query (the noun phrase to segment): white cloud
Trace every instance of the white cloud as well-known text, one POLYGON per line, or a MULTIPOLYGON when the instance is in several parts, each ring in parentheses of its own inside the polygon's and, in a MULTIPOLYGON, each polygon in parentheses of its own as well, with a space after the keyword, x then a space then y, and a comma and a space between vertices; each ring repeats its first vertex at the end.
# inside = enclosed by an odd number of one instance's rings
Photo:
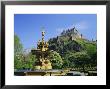
POLYGON ((59 28, 57 29, 56 30, 56 31, 58 35, 64 30, 67 30, 63 28, 59 28))
POLYGON ((85 30, 89 28, 89 26, 87 22, 86 21, 82 21, 78 23, 75 23, 74 26, 79 30, 85 30))

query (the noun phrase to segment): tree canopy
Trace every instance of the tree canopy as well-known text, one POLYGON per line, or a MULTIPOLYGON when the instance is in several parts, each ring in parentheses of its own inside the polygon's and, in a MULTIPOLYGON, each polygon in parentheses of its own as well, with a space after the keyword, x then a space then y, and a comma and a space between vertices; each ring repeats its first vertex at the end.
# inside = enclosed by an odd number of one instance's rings
POLYGON ((57 69, 58 69, 62 68, 63 62, 62 58, 61 58, 60 54, 55 51, 50 51, 49 58, 51 60, 52 64, 52 68, 57 69))
POLYGON ((23 49, 23 45, 22 45, 18 36, 16 34, 14 37, 14 68, 17 69, 33 69, 34 65, 34 64, 36 60, 35 56, 30 53, 30 52, 26 54, 23 49))

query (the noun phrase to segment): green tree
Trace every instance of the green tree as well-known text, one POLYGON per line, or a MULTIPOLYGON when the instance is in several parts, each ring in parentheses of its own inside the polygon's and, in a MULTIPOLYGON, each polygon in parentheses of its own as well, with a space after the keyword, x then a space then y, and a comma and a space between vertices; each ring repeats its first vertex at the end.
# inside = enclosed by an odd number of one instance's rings
POLYGON ((63 66, 61 67, 65 68, 69 68, 73 67, 74 63, 73 65, 73 59, 71 60, 70 58, 75 55, 73 55, 74 53, 74 51, 68 51, 64 53, 63 58, 62 56, 64 63, 63 61, 63 66))
POLYGON ((83 51, 81 52, 77 52, 73 55, 75 56, 73 56, 69 59, 73 59, 73 62, 76 67, 84 68, 83 69, 83 71, 85 71, 85 67, 89 65, 90 61, 90 56, 86 53, 88 52, 83 51))
POLYGON ((63 62, 63 61, 60 55, 58 55, 60 54, 55 51, 51 51, 49 55, 49 59, 51 60, 53 69, 58 69, 62 68, 63 62))
POLYGON ((29 53, 24 56, 23 68, 28 69, 34 69, 34 64, 36 60, 36 59, 35 55, 32 55, 32 53, 29 53))
POLYGON ((97 45, 95 44, 89 44, 85 46, 87 47, 86 48, 87 52, 91 59, 90 60, 90 65, 93 67, 97 66, 97 45))
POLYGON ((22 55, 23 47, 18 36, 16 35, 14 35, 14 68, 17 69, 22 69, 23 67, 23 56, 22 55))
POLYGON ((18 36, 16 35, 14 35, 14 54, 16 55, 17 54, 21 54, 23 50, 23 47, 18 36))
POLYGON ((20 54, 16 55, 18 54, 14 55, 14 68, 17 69, 22 69, 23 67, 23 58, 21 54, 19 55, 20 54))

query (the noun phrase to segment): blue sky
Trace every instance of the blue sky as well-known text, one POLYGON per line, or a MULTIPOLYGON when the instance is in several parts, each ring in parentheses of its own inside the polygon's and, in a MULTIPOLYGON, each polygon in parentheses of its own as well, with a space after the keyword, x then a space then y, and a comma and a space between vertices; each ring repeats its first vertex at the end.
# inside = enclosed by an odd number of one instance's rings
POLYGON ((15 14, 14 17, 14 33, 20 38, 21 42, 23 45, 24 49, 27 49, 32 48, 37 46, 37 43, 40 38, 41 40, 41 34, 42 28, 43 26, 46 33, 45 35, 45 39, 46 41, 50 38, 58 36, 62 31, 73 27, 75 26, 78 31, 82 34, 83 34, 84 37, 90 40, 93 38, 93 39, 97 39, 97 15, 95 14, 15 14))

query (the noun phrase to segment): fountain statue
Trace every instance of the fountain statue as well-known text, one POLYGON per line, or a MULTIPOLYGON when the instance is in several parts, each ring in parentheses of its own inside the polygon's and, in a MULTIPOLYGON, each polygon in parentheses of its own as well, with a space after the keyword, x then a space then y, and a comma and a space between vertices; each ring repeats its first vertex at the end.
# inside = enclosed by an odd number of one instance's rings
POLYGON ((44 69, 42 70, 52 69, 52 67, 51 63, 49 59, 49 55, 48 57, 49 53, 48 45, 49 47, 48 41, 47 43, 44 39, 45 33, 46 32, 42 31, 42 40, 41 41, 39 40, 37 44, 37 49, 31 50, 32 54, 37 56, 35 57, 38 59, 35 64, 35 69, 44 69))

